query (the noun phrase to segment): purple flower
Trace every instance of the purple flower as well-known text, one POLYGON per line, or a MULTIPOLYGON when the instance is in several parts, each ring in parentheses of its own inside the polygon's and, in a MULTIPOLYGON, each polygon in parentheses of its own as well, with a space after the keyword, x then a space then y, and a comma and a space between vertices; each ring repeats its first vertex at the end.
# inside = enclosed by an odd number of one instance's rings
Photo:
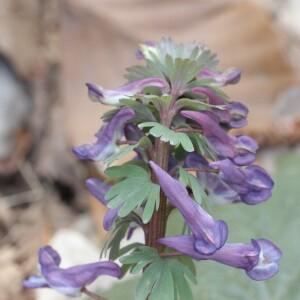
POLYGON ((241 72, 239 69, 235 68, 230 68, 226 70, 223 72, 219 72, 205 68, 199 72, 198 77, 201 78, 206 78, 214 80, 217 83, 221 86, 223 86, 231 84, 235 84, 239 82, 241 77, 241 72))
POLYGON ((194 246, 197 251, 203 254, 211 254, 223 246, 227 239, 228 232, 226 223, 223 221, 215 220, 192 199, 188 194, 186 188, 178 181, 173 178, 166 172, 153 162, 151 160, 149 163, 153 171, 156 176, 163 191, 172 205, 176 207, 180 212, 191 230, 195 238, 194 242, 194 246))
POLYGON ((231 161, 227 159, 209 163, 201 156, 195 153, 191 153, 186 156, 185 165, 187 167, 194 167, 205 170, 213 169, 218 171, 218 173, 209 172, 203 172, 201 171, 197 172, 197 177, 206 188, 209 194, 214 201, 221 204, 231 202, 243 202, 252 205, 258 204, 267 200, 271 196, 274 183, 270 177, 263 168, 255 165, 251 165, 247 167, 241 167, 237 166, 231 161))
POLYGON ((237 153, 236 154, 233 158, 234 163, 238 165, 248 165, 254 162, 256 158, 256 151, 258 150, 258 146, 255 140, 248 136, 242 135, 241 136, 237 136, 235 139, 235 148, 237 153))
POLYGON ((259 166, 255 165, 251 165, 244 169, 246 176, 247 183, 249 187, 247 192, 241 195, 241 199, 244 203, 248 204, 253 205, 263 202, 270 198, 272 194, 272 190, 274 183, 272 179, 264 169, 259 166))
POLYGON ((218 123, 211 117, 205 113, 201 112, 191 111, 181 111, 181 115, 185 117, 193 120, 201 126, 203 133, 217 154, 222 157, 226 157, 233 158, 235 155, 234 139, 228 135, 226 131, 220 127, 218 123))
MULTIPOLYGON (((234 190, 225 182, 221 180, 218 173, 208 172, 204 172, 200 171, 195 173, 197 173, 197 177, 200 181, 205 187, 207 191, 210 198, 216 203, 220 204, 224 204, 234 202, 239 202, 240 198, 239 194, 234 190)), ((187 155, 185 162, 185 166, 189 168, 189 167, 193 167, 205 170, 209 170, 210 168, 209 163, 203 157, 199 155, 194 152, 187 155)))
POLYGON ((207 96, 208 100, 208 103, 214 105, 225 105, 226 103, 225 99, 222 97, 218 95, 211 89, 207 87, 194 87, 193 89, 192 87, 192 92, 196 94, 201 94, 207 96))
POLYGON ((241 201, 247 204, 253 205, 258 204, 267 200, 271 196, 272 192, 271 192, 274 184, 272 180, 265 170, 259 166, 253 165, 243 168, 237 166, 229 160, 225 159, 220 161, 213 162, 209 164, 210 167, 219 170, 219 179, 225 183, 233 190, 238 193, 241 201))
POLYGON ((134 81, 120 87, 114 90, 106 90, 100 86, 95 84, 87 83, 88 91, 89 96, 92 101, 99 102, 110 105, 118 105, 121 99, 129 98, 141 92, 144 88, 149 87, 157 87, 164 90, 168 87, 166 81, 158 77, 150 77, 143 79, 134 81))
POLYGON ((96 134, 96 141, 91 144, 86 144, 73 148, 73 152, 79 159, 86 160, 105 160, 105 159, 119 151, 119 149, 116 143, 123 135, 124 127, 127 122, 135 116, 135 114, 133 110, 129 108, 123 108, 116 113, 110 121, 102 127, 96 134))
POLYGON ((42 288, 47 287, 52 288, 59 292, 72 297, 79 296, 83 288, 96 280, 99 276, 104 275, 120 278, 121 276, 121 270, 119 266, 113 262, 109 261, 105 262, 100 262, 85 264, 64 269, 59 267, 61 259, 58 253, 49 245, 39 249, 39 263, 41 272, 41 276, 32 276, 22 282, 25 288, 42 288))
POLYGON ((229 122, 228 125, 229 127, 234 128, 241 128, 247 125, 247 116, 249 111, 247 107, 243 104, 239 102, 230 102, 226 107, 229 112, 231 117, 229 122))
MULTIPOLYGON (((106 200, 105 195, 109 190, 111 186, 107 184, 99 179, 94 178, 90 178, 86 180, 86 186, 91 194, 97 199, 104 205, 107 206, 108 201, 106 200)), ((110 230, 114 222, 118 216, 118 208, 113 208, 115 209, 108 209, 104 217, 103 222, 103 226, 106 231, 110 230)))
POLYGON ((159 243, 174 249, 179 252, 189 256, 197 260, 212 260, 235 268, 244 269, 250 278, 257 281, 270 279, 272 277, 276 275, 279 269, 279 262, 282 255, 280 249, 271 242, 265 239, 260 239, 252 240, 250 244, 234 243, 227 243, 213 254, 209 255, 200 254, 194 247, 195 240, 193 236, 186 236, 174 236, 162 238, 158 240, 159 243))

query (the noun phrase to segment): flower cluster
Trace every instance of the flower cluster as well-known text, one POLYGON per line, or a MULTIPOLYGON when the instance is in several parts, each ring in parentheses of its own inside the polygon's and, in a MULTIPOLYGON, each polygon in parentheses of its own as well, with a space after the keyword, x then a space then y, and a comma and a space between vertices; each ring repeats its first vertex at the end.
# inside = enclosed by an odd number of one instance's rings
MULTIPOLYGON (((100 202, 108 207, 103 224, 104 228, 113 232, 108 248, 115 253, 110 257, 117 258, 126 252, 119 244, 122 237, 132 229, 132 223, 144 229, 146 245, 155 248, 162 257, 167 257, 170 251, 198 260, 212 260, 236 268, 243 269, 250 278, 256 280, 265 280, 274 276, 278 271, 281 252, 272 242, 262 238, 256 238, 245 244, 228 242, 229 230, 225 221, 216 219, 203 209, 202 202, 209 201, 216 205, 221 204, 242 203, 250 205, 256 205, 269 199, 272 193, 273 181, 266 171, 254 163, 258 146, 255 140, 245 135, 233 136, 229 129, 245 127, 247 123, 248 107, 237 101, 230 101, 228 97, 222 90, 222 86, 239 83, 242 72, 234 67, 221 72, 216 69, 217 59, 206 47, 193 43, 185 45, 173 43, 170 39, 163 39, 158 42, 145 42, 137 52, 137 58, 145 61, 146 65, 140 65, 129 68, 126 76, 128 83, 114 90, 107 90, 98 85, 87 83, 89 96, 92 100, 107 105, 113 105, 114 109, 104 115, 104 123, 96 135, 96 140, 92 143, 74 147, 73 152, 81 160, 101 161, 106 166, 133 150, 136 156, 121 167, 115 166, 108 168, 106 172, 108 176, 106 182, 96 178, 91 178, 86 181, 87 188, 100 202), (165 236, 165 224, 171 210, 178 210, 182 216, 188 229, 185 235, 165 236), (185 172, 186 180, 182 179, 181 172, 185 172)), ((60 258, 52 248, 46 247, 40 250, 41 277, 32 277, 24 283, 28 287, 50 287, 70 295, 74 295, 98 276, 104 274, 120 278, 120 268, 112 262, 98 263, 62 270, 59 266, 60 258)), ((147 269, 147 264, 139 269, 147 269)))

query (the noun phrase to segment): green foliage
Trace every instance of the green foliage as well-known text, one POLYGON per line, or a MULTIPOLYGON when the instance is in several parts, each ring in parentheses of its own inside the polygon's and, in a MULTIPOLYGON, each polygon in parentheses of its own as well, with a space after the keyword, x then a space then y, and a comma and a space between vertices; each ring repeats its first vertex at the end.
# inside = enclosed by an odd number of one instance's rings
POLYGON ((127 145, 121 148, 120 147, 120 151, 112 155, 103 161, 105 163, 108 165, 109 165, 113 162, 120 159, 125 156, 131 152, 137 147, 139 146, 139 143, 132 145, 127 145))
POLYGON ((160 299, 167 300, 181 299, 192 300, 192 293, 188 281, 189 280, 196 284, 194 268, 189 259, 179 258, 161 258, 154 249, 145 246, 143 247, 139 247, 134 250, 130 254, 125 256, 120 259, 121 263, 129 266, 131 273, 136 274, 143 270, 144 272, 136 287, 135 300, 143 300, 147 299, 152 300, 160 299))
POLYGON ((148 121, 156 121, 156 119, 152 112, 147 105, 144 104, 134 99, 125 99, 120 101, 121 105, 124 105, 131 108, 135 111, 135 117, 130 122, 137 123, 148 121))
POLYGON ((180 98, 176 103, 176 107, 180 109, 183 108, 199 111, 205 111, 209 110, 214 107, 217 107, 201 101, 198 100, 200 99, 195 100, 187 98, 180 98))
POLYGON ((182 132, 176 132, 156 122, 146 122, 138 125, 141 128, 151 127, 150 131, 149 129, 149 134, 153 136, 161 139, 162 141, 170 143, 172 145, 177 147, 177 146, 181 145, 185 151, 189 152, 193 152, 194 148, 192 143, 188 135, 182 132))
POLYGON ((193 133, 189 135, 191 139, 195 148, 195 151, 201 155, 211 160, 216 160, 217 158, 217 156, 213 149, 210 146, 205 136, 200 134, 193 133))
POLYGON ((211 53, 205 46, 198 46, 197 44, 193 43, 185 45, 173 43, 171 39, 163 39, 156 43, 155 46, 142 45, 141 50, 146 60, 146 65, 141 67, 141 65, 128 68, 125 77, 130 81, 146 78, 147 77, 156 76, 167 79, 170 83, 172 87, 181 88, 183 87, 191 81, 195 79, 200 69, 205 68, 212 68, 216 66, 217 62, 216 55, 211 53))
POLYGON ((113 185, 106 195, 109 202, 107 207, 114 208, 119 208, 119 216, 124 217, 142 205, 145 205, 142 218, 144 223, 148 223, 155 209, 157 210, 159 206, 160 194, 160 189, 159 185, 153 183, 150 178, 150 174, 142 167, 132 164, 126 164, 121 166, 115 166, 108 169, 105 172, 109 177, 120 178, 124 179, 114 185, 113 185))
POLYGON ((135 223, 137 224, 141 222, 138 216, 134 214, 131 214, 131 215, 125 218, 117 220, 115 223, 113 230, 110 232, 109 236, 104 245, 101 252, 101 257, 107 256, 108 254, 109 259, 114 260, 123 255, 134 248, 141 245, 141 244, 137 243, 134 243, 129 245, 122 248, 121 249, 120 244, 123 239, 128 231, 130 224, 135 223))
POLYGON ((179 168, 179 179, 183 184, 191 189, 195 200, 200 204, 204 201, 202 200, 207 200, 207 196, 203 187, 200 182, 196 177, 191 174, 187 172, 182 168, 179 168))

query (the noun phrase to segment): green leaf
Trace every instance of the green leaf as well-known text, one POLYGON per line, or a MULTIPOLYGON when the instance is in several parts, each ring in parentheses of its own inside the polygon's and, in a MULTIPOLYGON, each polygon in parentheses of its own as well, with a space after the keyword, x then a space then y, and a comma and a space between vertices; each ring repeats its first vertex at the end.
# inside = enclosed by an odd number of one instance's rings
POLYGON ((109 110, 102 114, 101 118, 103 121, 104 122, 109 122, 115 114, 119 112, 120 108, 114 108, 116 109, 109 110))
POLYGON ((188 45, 176 44, 169 39, 163 39, 157 42, 155 46, 142 45, 141 48, 146 61, 146 66, 135 66, 128 69, 125 77, 130 81, 141 79, 153 76, 157 76, 167 80, 172 86, 180 89, 186 86, 190 81, 194 81, 199 71, 203 68, 211 68, 215 67, 218 61, 215 54, 213 54, 204 46, 199 46, 195 43, 191 43, 188 45))
POLYGON ((213 149, 209 146, 209 144, 207 140, 204 135, 193 133, 189 135, 192 141, 196 152, 205 157, 206 157, 211 160, 216 160, 217 158, 217 156, 213 149))
POLYGON ((136 289, 135 296, 135 300, 146 300, 148 296, 151 292, 155 283, 159 280, 161 267, 160 263, 159 261, 152 264, 147 268, 143 274, 141 279, 138 283, 136 289))
POLYGON ((127 255, 120 258, 120 262, 123 264, 134 264, 142 262, 146 262, 148 263, 155 260, 159 258, 159 256, 156 250, 150 247, 146 246, 141 246, 137 248, 134 251, 127 255))
POLYGON ((111 177, 125 178, 111 187, 111 189, 107 192, 106 197, 108 200, 108 208, 119 208, 118 216, 124 217, 145 203, 143 217, 143 222, 146 223, 150 220, 153 214, 155 207, 158 207, 160 196, 160 189, 159 185, 153 183, 150 178, 149 173, 144 169, 136 165, 127 164, 120 166, 112 167, 106 170, 106 174, 111 177))
POLYGON ((176 107, 180 109, 183 108, 185 108, 198 111, 205 111, 210 110, 213 108, 222 110, 223 108, 223 106, 219 105, 218 106, 209 104, 201 101, 198 98, 197 100, 193 99, 185 98, 180 98, 176 103, 176 107))
POLYGON ((105 170, 105 174, 110 177, 116 178, 131 177, 147 177, 148 175, 147 171, 144 169, 138 166, 134 165, 130 163, 128 163, 121 166, 114 166, 109 168, 105 170))
POLYGON ((162 260, 160 263, 160 274, 159 278, 155 283, 153 287, 152 291, 150 295, 149 300, 156 300, 158 299, 163 300, 173 300, 174 298, 174 282, 171 270, 170 271, 169 265, 167 261, 162 260))
POLYGON ((104 164, 105 162, 108 166, 109 165, 113 162, 122 158, 131 152, 137 147, 139 146, 139 143, 132 145, 128 145, 124 147, 120 148, 120 151, 104 160, 104 164))
POLYGON ((148 198, 145 206, 144 209, 142 218, 144 223, 147 224, 150 220, 153 214, 155 209, 158 210, 159 206, 160 193, 160 189, 159 186, 155 186, 157 187, 152 188, 148 195, 148 198))
POLYGON ((145 122, 138 125, 140 128, 144 128, 151 127, 150 131, 149 129, 149 134, 153 136, 161 139, 162 141, 167 142, 174 146, 178 147, 180 144, 184 149, 184 150, 188 152, 192 152, 194 151, 194 147, 188 135, 184 133, 180 132, 176 132, 156 122, 145 122))
POLYGON ((121 105, 124 105, 131 108, 136 112, 135 117, 130 121, 132 122, 136 122, 138 123, 148 121, 156 121, 156 119, 151 111, 148 106, 134 99, 125 99, 120 101, 121 105))
POLYGON ((200 204, 202 203, 204 199, 207 199, 207 196, 203 187, 200 182, 196 177, 191 174, 187 172, 182 168, 179 168, 179 180, 186 186, 190 187, 193 193, 194 199, 200 204))

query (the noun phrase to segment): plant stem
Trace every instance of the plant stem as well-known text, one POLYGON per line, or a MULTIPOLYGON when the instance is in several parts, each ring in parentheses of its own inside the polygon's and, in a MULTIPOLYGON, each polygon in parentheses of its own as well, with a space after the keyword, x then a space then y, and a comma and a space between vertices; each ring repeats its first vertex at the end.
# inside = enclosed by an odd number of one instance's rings
MULTIPOLYGON (((146 243, 148 246, 156 248, 158 252, 162 252, 164 247, 161 245, 157 244, 157 240, 165 236, 165 231, 168 211, 167 206, 167 200, 165 196, 161 190, 160 197, 160 205, 158 211, 154 212, 154 213, 150 222, 148 225, 146 235, 146 243)), ((167 170, 168 166, 169 146, 168 144, 163 142, 156 138, 155 145, 155 149, 154 160, 159 166, 165 170, 167 170)), ((152 172, 152 180, 156 183, 156 179, 152 172)))
POLYGON ((95 300, 104 300, 106 299, 88 290, 84 287, 82 290, 82 293, 86 294, 86 295, 95 300))
MULTIPOLYGON (((164 246, 157 243, 157 240, 165 236, 166 225, 169 212, 168 210, 167 199, 163 192, 161 190, 160 195, 160 205, 158 210, 154 212, 151 220, 146 229, 146 245, 151 247, 156 248, 159 253, 162 253, 164 249, 164 246)), ((169 151, 169 144, 162 141, 157 137, 155 141, 154 153, 152 154, 152 158, 155 162, 158 165, 164 170, 168 171, 169 151)), ((163 107, 160 112, 160 118, 161 122, 164 126, 169 128, 171 125, 173 117, 176 112, 173 107, 176 100, 177 96, 176 94, 172 94, 172 102, 170 107, 163 107)), ((155 176, 152 171, 151 179, 152 177, 152 181, 157 183, 157 180, 155 176)))

